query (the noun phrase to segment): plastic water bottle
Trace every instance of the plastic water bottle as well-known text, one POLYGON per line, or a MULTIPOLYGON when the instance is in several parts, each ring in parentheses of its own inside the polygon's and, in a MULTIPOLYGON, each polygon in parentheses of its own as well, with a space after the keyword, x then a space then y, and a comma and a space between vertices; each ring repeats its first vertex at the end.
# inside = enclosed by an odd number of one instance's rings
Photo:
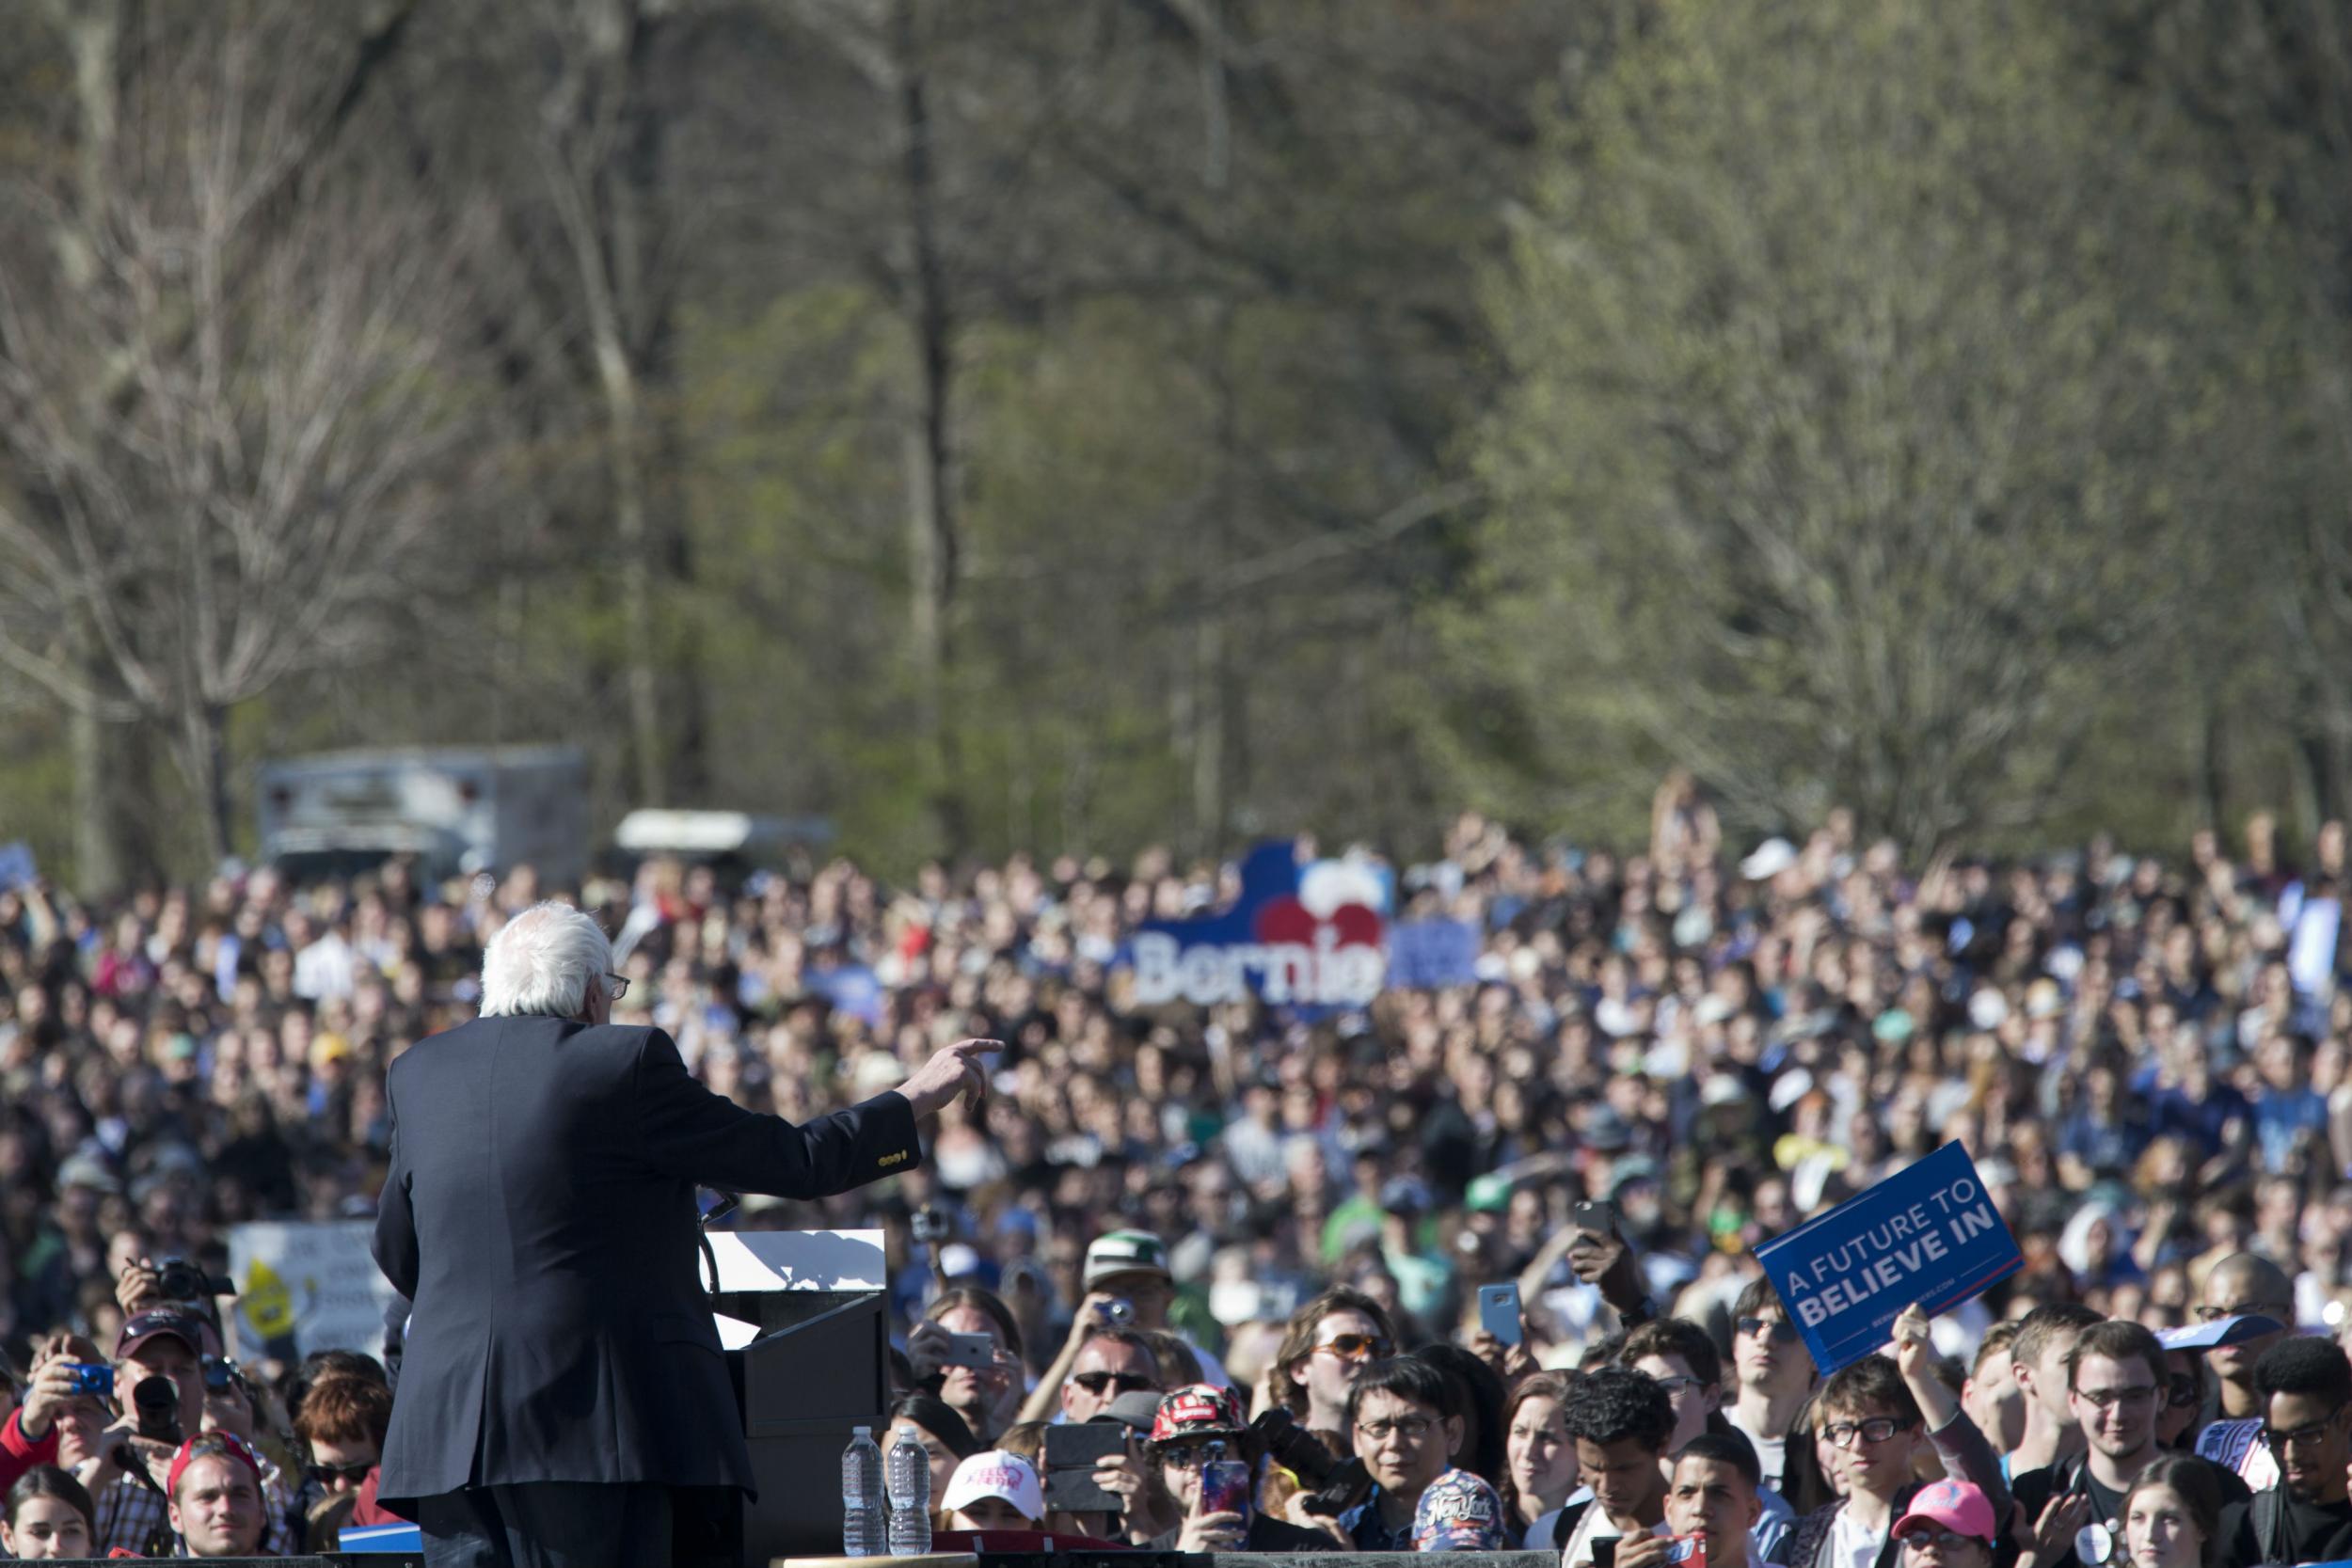
POLYGON ((843 1522, 843 1551, 848 1557, 871 1557, 886 1555, 886 1508, 883 1491, 883 1458, 868 1426, 855 1426, 851 1444, 844 1450, 842 1465, 843 1522))
POLYGON ((931 1479, 929 1452, 909 1430, 902 1429, 888 1451, 885 1464, 889 1499, 888 1544, 891 1556, 902 1557, 927 1554, 931 1548, 930 1499, 931 1479))

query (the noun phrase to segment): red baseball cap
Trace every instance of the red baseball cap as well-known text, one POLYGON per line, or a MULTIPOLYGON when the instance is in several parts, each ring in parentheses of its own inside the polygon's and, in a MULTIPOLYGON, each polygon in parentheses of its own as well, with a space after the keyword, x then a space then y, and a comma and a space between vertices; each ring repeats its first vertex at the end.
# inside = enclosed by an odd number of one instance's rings
POLYGON ((225 1430, 200 1433, 185 1441, 174 1454, 167 1474, 166 1493, 176 1499, 177 1488, 185 1470, 196 1460, 211 1457, 225 1457, 243 1465, 251 1475, 258 1493, 262 1487, 262 1477, 259 1458, 244 1439, 225 1430))
POLYGON ((1235 1393, 1205 1385, 1192 1385, 1174 1389, 1161 1399, 1149 1438, 1155 1445, 1199 1435, 1237 1434, 1248 1428, 1235 1393))

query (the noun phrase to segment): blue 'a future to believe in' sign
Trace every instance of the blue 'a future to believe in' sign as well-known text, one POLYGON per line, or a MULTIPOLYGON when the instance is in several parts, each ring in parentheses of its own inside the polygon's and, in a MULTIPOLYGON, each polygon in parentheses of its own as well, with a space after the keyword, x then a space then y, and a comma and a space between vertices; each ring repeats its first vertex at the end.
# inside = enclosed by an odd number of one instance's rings
POLYGON ((1754 1249, 1823 1375, 1835 1371, 1884 1346, 1894 1319, 1915 1302, 1931 1316, 1965 1301, 2023 1266, 2022 1251, 1988 1197, 1965 1149, 1955 1141, 1815 1219, 1754 1249))

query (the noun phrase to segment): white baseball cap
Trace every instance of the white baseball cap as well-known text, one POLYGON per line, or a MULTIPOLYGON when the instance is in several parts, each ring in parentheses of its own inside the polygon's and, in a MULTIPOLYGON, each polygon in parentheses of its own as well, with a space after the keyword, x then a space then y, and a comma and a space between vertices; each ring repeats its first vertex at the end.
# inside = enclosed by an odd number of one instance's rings
POLYGON ((997 1449, 973 1454, 960 1462, 947 1487, 942 1506, 945 1512, 957 1512, 984 1497, 996 1497, 1006 1501, 1031 1522, 1041 1522, 1045 1514, 1041 1488, 1036 1470, 1025 1456, 997 1449))
POLYGON ((1775 836, 1765 841, 1741 861, 1740 870, 1746 879, 1759 881, 1771 879, 1796 863, 1801 857, 1797 848, 1788 838, 1775 836))

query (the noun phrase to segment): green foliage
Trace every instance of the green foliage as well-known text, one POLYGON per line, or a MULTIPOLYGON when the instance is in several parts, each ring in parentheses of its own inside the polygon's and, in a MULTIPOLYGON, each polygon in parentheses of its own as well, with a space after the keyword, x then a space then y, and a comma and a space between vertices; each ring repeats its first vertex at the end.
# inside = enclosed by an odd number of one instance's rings
POLYGON ((1795 8, 1699 3, 1676 5, 1564 128, 1490 300, 1515 376, 1477 457, 1498 500, 1482 596, 1454 629, 1459 648, 1527 711, 1518 766, 1631 800, 1670 759, 1688 760, 1752 825, 1806 822, 1838 800, 1918 847, 2037 822, 2064 785, 2097 707, 2144 657, 2185 587, 2173 463, 2198 451, 2201 392, 2180 334, 2183 309, 2213 277, 2185 239, 2195 189, 2119 129, 2032 8, 1982 0, 1929 8, 1859 0, 1795 8))
MULTIPOLYGON (((157 13, 115 40, 114 76, 75 73, 72 7, 0 37, 0 264, 19 291, 67 278, 85 168, 154 169, 145 152, 86 166, 83 92, 118 79, 130 126, 235 89, 341 121, 335 181, 294 181, 272 223, 361 188, 370 215, 431 222, 463 261, 378 343, 437 346, 354 402, 360 417, 405 402, 467 439, 421 467, 431 536, 347 641, 373 653, 307 661, 227 715, 234 835, 247 835, 253 762, 332 744, 585 740, 603 822, 663 787, 672 803, 832 815, 850 850, 894 873, 936 853, 1220 851, 1255 833, 1304 830, 1419 851, 1457 804, 1596 842, 1639 843, 1658 775, 1692 767, 1740 830, 1783 830, 1840 800, 1915 846, 2035 847, 2105 827, 2149 845, 2259 804, 2317 816, 2352 805, 2352 49, 2318 7, 2251 10, 2225 0, 1814 0, 1814 4, 1360 0, 1112 8, 1073 0, 911 0, 901 33, 857 8, 616 1, 629 47, 561 8, 504 8, 471 29, 429 8, 379 52, 356 48, 374 15, 262 0, 230 11, 157 13), (934 390, 945 412, 952 573, 936 670, 916 641, 919 415, 934 390), (302 43, 232 81, 188 68, 241 28, 302 43), (910 84, 923 103, 924 182, 908 157, 910 84)), ((167 763, 184 734, 149 712, 109 741, 140 763, 76 793, 55 699, 9 688, 0 821, 62 865, 77 816, 134 822, 176 872, 198 868, 199 812, 167 763)), ((0 632, 55 656, 71 617, 0 577, 0 632)), ((314 311, 243 323, 274 361, 313 341, 314 311)), ((244 436, 268 408, 232 388, 190 423, 244 436)), ((39 501, 38 469, 0 440, 0 495, 39 501)))

